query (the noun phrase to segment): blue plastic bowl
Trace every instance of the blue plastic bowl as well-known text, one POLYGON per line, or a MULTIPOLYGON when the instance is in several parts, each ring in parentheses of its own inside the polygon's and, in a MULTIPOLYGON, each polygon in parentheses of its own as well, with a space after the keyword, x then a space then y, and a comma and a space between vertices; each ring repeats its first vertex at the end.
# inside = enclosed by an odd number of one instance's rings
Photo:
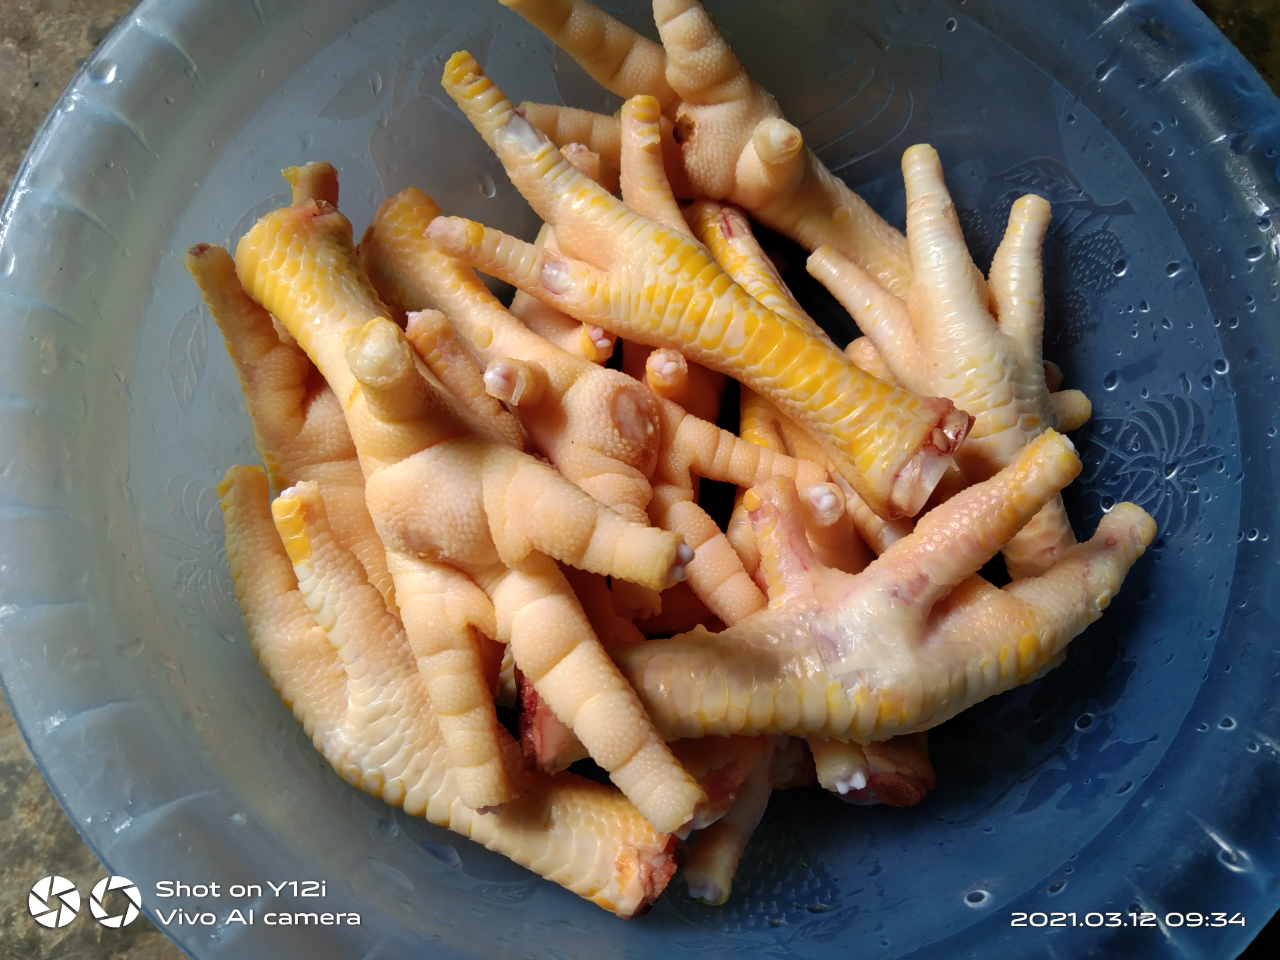
MULTIPOLYGON (((1280 723, 1276 694, 1279 591, 1277 316, 1278 101, 1224 39, 1187 2, 839 0, 710 4, 735 49, 827 163, 894 221, 902 222, 901 150, 922 140, 938 146, 978 262, 989 259, 1011 200, 1030 190, 1050 199, 1048 353, 1094 401, 1094 419, 1077 437, 1087 465, 1069 504, 1084 533, 1114 501, 1133 499, 1157 516, 1162 532, 1109 611, 1048 678, 977 706, 933 735, 938 788, 918 809, 850 809, 817 790, 776 795, 725 908, 690 901, 678 879, 646 918, 626 923, 486 851, 349 788, 322 762, 249 656, 225 567, 215 485, 227 465, 257 459, 235 374, 181 258, 194 241, 233 242, 257 216, 287 200, 281 166, 324 157, 341 168, 344 209, 360 227, 386 195, 412 183, 431 191, 448 211, 529 235, 535 222, 495 161, 437 85, 445 57, 466 47, 512 97, 613 109, 573 63, 498 3, 265 0, 146 0, 99 46, 40 133, 0 219, 0 666, 6 695, 48 780, 79 830, 111 869, 140 883, 147 913, 193 957, 850 957, 1233 957, 1280 904, 1280 723), (288 907, 360 912, 360 927, 266 927, 263 912, 288 907), (220 899, 157 898, 160 879, 221 884, 220 899), (265 882, 325 880, 325 899, 274 898, 265 882), (172 908, 215 913, 215 926, 164 923, 172 908), (264 883, 266 897, 232 898, 231 883, 264 883), (224 923, 234 908, 256 910, 255 926, 224 923), (1129 914, 1154 913, 1156 927, 1133 926, 1129 914)), ((651 33, 644 2, 605 6, 651 33)))

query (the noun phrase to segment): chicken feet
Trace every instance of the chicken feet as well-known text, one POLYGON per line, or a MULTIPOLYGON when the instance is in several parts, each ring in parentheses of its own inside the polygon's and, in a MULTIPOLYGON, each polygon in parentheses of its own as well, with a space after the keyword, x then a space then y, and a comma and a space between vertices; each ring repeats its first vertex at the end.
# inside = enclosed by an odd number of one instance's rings
MULTIPOLYGON (((829 244, 859 264, 892 291, 903 297, 911 277, 904 238, 820 162, 804 144, 800 131, 784 119, 775 99, 752 80, 698 0, 654 0, 653 13, 663 46, 656 45, 583 0, 501 0, 565 50, 604 87, 625 98, 646 94, 656 98, 664 114, 675 121, 666 155, 677 156, 690 196, 731 202, 749 211, 756 219, 810 249, 829 244)), ((560 145, 573 138, 605 156, 616 139, 607 118, 581 116, 586 112, 535 104, 521 106, 530 121, 560 145)))
POLYGON ((479 813, 461 800, 457 769, 448 761, 435 710, 398 619, 364 575, 360 562, 333 538, 321 535, 325 525, 323 500, 304 487, 287 492, 272 518, 267 478, 258 467, 234 467, 219 487, 226 526, 226 550, 250 645, 264 672, 303 726, 316 748, 344 779, 392 805, 468 837, 626 918, 644 911, 661 892, 675 869, 675 838, 657 831, 618 790, 565 773, 554 778, 521 770, 516 745, 503 730, 499 738, 516 795, 496 813, 479 813), (288 554, 277 527, 287 530, 288 554))
POLYGON ((874 511, 889 516, 918 512, 968 430, 969 417, 944 399, 920 397, 870 378, 830 343, 765 309, 721 270, 705 248, 684 233, 641 216, 574 170, 550 142, 523 119, 467 53, 456 53, 447 64, 443 85, 495 150, 515 184, 538 213, 556 228, 557 240, 566 260, 471 221, 443 217, 432 222, 427 235, 442 251, 508 281, 584 322, 593 321, 629 339, 682 350, 692 360, 737 377, 778 403, 819 439, 834 465, 874 511))
POLYGON ((1023 449, 996 477, 966 489, 919 520, 913 533, 895 543, 860 573, 852 576, 822 567, 807 548, 792 487, 776 480, 749 492, 747 502, 760 547, 771 607, 714 636, 703 630, 614 651, 615 659, 640 695, 659 730, 667 737, 787 732, 865 742, 930 728, 982 699, 1029 680, 1063 651, 1068 642, 1102 613, 1129 568, 1154 537, 1154 521, 1138 507, 1122 503, 1103 518, 1092 540, 1072 548, 1041 577, 1018 580, 999 590, 975 575, 980 567, 1079 472, 1080 463, 1066 439, 1049 430, 1023 449))
MULTIPOLYGON (((1049 393, 1041 349, 1044 321, 1044 297, 1040 249, 1050 216, 1049 203, 1036 195, 1020 197, 1011 210, 1007 233, 993 260, 989 279, 984 279, 970 258, 936 152, 926 145, 911 147, 902 157, 907 199, 907 231, 913 274, 905 304, 856 265, 829 247, 820 248, 809 258, 808 268, 851 313, 898 383, 912 390, 946 396, 974 417, 974 425, 954 458, 966 482, 984 480, 1011 462, 1019 449, 1047 429, 1072 430, 1089 417, 1089 401, 1077 390, 1049 393)), ((1042 573, 1075 542, 1060 498, 1056 498, 1005 549, 1006 561, 1014 578, 1042 573)))

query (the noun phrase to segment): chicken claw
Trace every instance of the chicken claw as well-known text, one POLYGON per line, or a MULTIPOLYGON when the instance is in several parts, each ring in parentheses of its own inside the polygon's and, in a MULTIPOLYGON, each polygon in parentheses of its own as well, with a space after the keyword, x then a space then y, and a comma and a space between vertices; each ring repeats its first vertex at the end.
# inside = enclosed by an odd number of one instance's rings
MULTIPOLYGON (((1046 430, 1078 427, 1081 407, 1087 418, 1088 400, 1078 391, 1049 392, 1041 349, 1044 320, 1044 300, 1040 248, 1050 216, 1049 203, 1034 194, 1022 197, 1012 206, 1007 233, 995 256, 988 280, 983 278, 969 256, 936 152, 926 144, 910 148, 902 158, 907 195, 907 231, 914 277, 905 303, 883 288, 863 270, 830 248, 820 248, 809 258, 808 269, 831 290, 854 317, 898 383, 911 390, 946 396, 976 419, 955 460, 967 482, 985 479, 1008 464, 1025 444, 1046 430)), ((1005 548, 1005 559, 1014 578, 1042 573, 1076 541, 1058 497, 1005 548)))
POLYGON ((1123 503, 1104 516, 1092 540, 1072 548, 1042 576, 1014 582, 999 590, 974 575, 979 568, 1080 471, 1080 461, 1062 436, 1050 430, 1029 444, 996 477, 968 488, 920 519, 913 533, 895 543, 860 573, 852 576, 820 566, 807 547, 792 486, 776 480, 747 492, 747 505, 758 537, 771 607, 714 636, 703 630, 615 650, 615 658, 665 737, 773 733, 871 741, 930 728, 980 700, 1031 679, 1103 611, 1133 563, 1155 536, 1154 521, 1138 507, 1123 503))
MULTIPOLYGON (((748 210, 756 219, 811 249, 828 243, 858 263, 898 295, 905 295, 911 273, 904 238, 823 165, 804 144, 801 132, 783 118, 775 99, 752 80, 698 0, 654 0, 652 12, 663 44, 661 48, 582 0, 502 0, 569 53, 603 86, 626 99, 643 93, 657 98, 664 114, 675 120, 669 153, 679 152, 681 170, 688 182, 690 196, 731 202, 748 210)), ((605 157, 612 136, 602 128, 589 139, 577 129, 593 122, 578 116, 573 124, 561 120, 568 108, 524 104, 529 121, 561 143, 557 128, 574 129, 582 140, 605 157)), ((604 117, 593 124, 605 128, 604 117)))
MULTIPOLYGON (((256 467, 232 467, 219 489, 227 532, 227 555, 251 650, 318 750, 345 780, 395 806, 466 836, 626 918, 644 911, 661 893, 675 869, 673 837, 657 832, 617 790, 567 774, 552 778, 520 770, 517 746, 503 730, 501 747, 517 793, 498 813, 480 814, 460 800, 456 771, 449 765, 433 707, 398 621, 363 577, 354 557, 333 541, 314 543, 315 551, 303 559, 298 541, 293 544, 308 584, 306 601, 272 517, 266 475, 256 467), (322 628, 309 606, 321 611, 326 627, 322 628)), ((281 510, 288 528, 292 504, 281 510)))
POLYGON ((303 480, 317 481, 325 492, 336 537, 357 555, 371 581, 394 608, 394 589, 384 550, 365 503, 363 475, 340 402, 301 349, 242 288, 230 253, 218 246, 200 243, 189 249, 185 262, 222 334, 242 385, 260 453, 276 492, 303 480))
POLYGON ((548 140, 519 115, 468 54, 456 53, 446 65, 443 85, 498 154, 514 183, 539 214, 554 227, 563 254, 585 260, 563 259, 477 223, 456 218, 439 218, 431 224, 427 236, 444 252, 506 280, 579 319, 596 322, 632 340, 681 350, 691 359, 734 376, 775 401, 819 438, 834 465, 873 510, 885 516, 910 515, 922 506, 967 431, 969 417, 944 399, 919 397, 869 377, 832 345, 762 307, 718 267, 706 249, 686 235, 640 216, 574 170, 548 140))
MULTIPOLYGON (((440 210, 428 195, 411 187, 383 202, 360 244, 360 255, 376 288, 391 302, 409 311, 433 306, 446 314, 470 351, 486 365, 485 380, 489 393, 512 405, 533 442, 564 476, 629 520, 653 523, 680 534, 696 553, 684 571, 695 591, 728 623, 763 607, 763 599, 738 565, 720 563, 732 553, 713 521, 694 502, 693 474, 743 485, 758 484, 779 473, 813 483, 826 479, 824 470, 746 443, 653 394, 633 378, 572 355, 524 327, 503 308, 467 265, 438 251, 423 235, 440 210)), ((626 591, 626 614, 643 617, 657 612, 657 597, 626 591)))

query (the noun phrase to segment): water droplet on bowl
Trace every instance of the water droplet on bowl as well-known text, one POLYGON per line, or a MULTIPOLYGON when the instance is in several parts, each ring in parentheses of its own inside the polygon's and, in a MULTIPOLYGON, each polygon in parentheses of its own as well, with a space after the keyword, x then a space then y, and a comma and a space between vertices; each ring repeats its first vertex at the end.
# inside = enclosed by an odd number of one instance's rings
POLYGON ((946 31, 953 32, 957 29, 958 23, 955 18, 949 18, 945 23, 946 31))
POLYGON ((1115 507, 1115 502, 1114 498, 1108 496, 1102 498, 1100 502, 1101 509, 1104 513, 1108 513, 1115 507))
POLYGON ((428 854, 440 862, 451 867, 459 867, 462 861, 460 856, 454 847, 446 843, 423 842, 419 845, 428 854))
POLYGON ((1061 892, 1066 886, 1066 881, 1058 880, 1049 885, 1048 890, 1049 895, 1055 895, 1061 892))
POLYGON ((1090 728, 1093 724, 1094 719, 1092 714, 1086 712, 1081 714, 1077 719, 1075 723, 1075 728, 1082 731, 1090 728))
POLYGON ((1229 370, 1229 363, 1226 359, 1222 358, 1214 361, 1213 366, 1214 371, 1219 374, 1226 374, 1229 370))
POLYGON ((0 278, 7 278, 13 274, 16 264, 15 256, 11 253, 6 253, 0 260, 0 278))
POLYGON ((1108 391, 1116 390, 1119 380, 1118 372, 1112 371, 1105 375, 1102 384, 1104 389, 1108 391))
POLYGON ((1219 728, 1226 730, 1234 729, 1237 726, 1235 721, 1232 717, 1226 716, 1219 723, 1219 728))
POLYGON ((1229 870, 1238 873, 1246 873, 1252 869, 1251 858, 1242 850, 1231 849, 1223 845, 1216 858, 1229 870))
POLYGON ((486 198, 493 198, 496 193, 496 186, 491 174, 485 173, 481 178, 479 182, 479 188, 482 194, 486 198))
POLYGON ((1124 257, 1116 260, 1113 266, 1113 274, 1118 277, 1125 275, 1128 268, 1128 262, 1124 257))
POLYGON ((1245 534, 1245 539, 1251 542, 1253 542, 1257 540, 1259 536, 1259 530, 1256 528, 1252 528, 1245 534))
POLYGON ((1166 479, 1173 479, 1177 474, 1180 467, 1176 464, 1169 464, 1165 466, 1164 475, 1166 479))
POLYGON ((1245 250, 1245 259, 1253 263, 1259 260, 1265 255, 1265 248, 1261 245, 1252 245, 1245 250))
POLYGON ((1159 133, 1163 131, 1164 127, 1163 123, 1159 120, 1151 122, 1150 128, 1153 133, 1159 133))
POLYGON ((1181 272, 1182 266, 1180 262, 1176 261, 1172 261, 1167 264, 1165 269, 1166 275, 1172 278, 1181 272))
POLYGON ((969 907, 978 908, 984 906, 992 899, 991 895, 988 891, 981 889, 971 891, 965 895, 964 901, 969 907))
POLYGON ((101 84, 110 84, 116 79, 117 71, 117 66, 115 62, 109 59, 103 59, 98 61, 90 68, 89 77, 93 82, 101 84))

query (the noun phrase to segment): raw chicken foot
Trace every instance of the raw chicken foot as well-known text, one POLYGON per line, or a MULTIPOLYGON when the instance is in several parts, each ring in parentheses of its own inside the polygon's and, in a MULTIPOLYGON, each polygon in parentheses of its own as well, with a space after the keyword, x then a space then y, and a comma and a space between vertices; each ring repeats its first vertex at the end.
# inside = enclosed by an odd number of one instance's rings
POLYGON ((1059 655, 1069 641, 1102 613, 1133 563, 1155 536, 1154 521, 1138 507, 1122 503, 1104 517, 1092 539, 1071 549, 1041 577, 1018 580, 999 590, 975 575, 979 568, 1080 471, 1080 464, 1068 441, 1050 430, 1029 444, 995 477, 963 491, 919 520, 913 533, 895 543, 861 573, 852 576, 823 567, 808 550, 791 485, 775 480, 748 493, 747 503, 760 545, 771 607, 714 636, 703 630, 614 651, 614 656, 665 737, 783 732, 869 742, 933 727, 980 700, 1029 680, 1059 655))
POLYGON ((615 789, 566 774, 553 778, 520 770, 516 746, 502 730, 501 744, 516 795, 496 813, 480 814, 461 800, 455 768, 450 764, 433 707, 398 619, 368 582, 357 559, 333 538, 311 536, 322 527, 323 501, 309 493, 291 490, 280 511, 285 526, 298 519, 289 536, 306 586, 305 596, 272 517, 266 475, 256 467, 233 467, 219 488, 226 527, 226 550, 251 650, 318 750, 344 779, 390 804, 466 836, 625 918, 644 912, 661 893, 675 868, 675 838, 659 832, 615 789), (323 630, 313 609, 325 619, 323 630))
POLYGON ((919 397, 869 377, 831 344, 764 308, 722 271, 704 248, 684 233, 641 216, 575 171, 547 139, 521 118, 468 54, 456 53, 447 64, 443 85, 498 154, 514 183, 539 214, 556 228, 558 244, 565 255, 587 257, 591 262, 551 257, 532 245, 460 218, 438 218, 427 235, 443 251, 508 281, 584 322, 592 321, 632 340, 680 350, 693 360, 736 377, 780 404, 819 439, 831 460, 868 505, 883 515, 914 514, 923 504, 968 429, 968 416, 943 399, 919 397))
MULTIPOLYGON (((675 120, 667 156, 678 157, 692 197, 728 201, 748 210, 756 219, 812 250, 827 243, 854 260, 898 295, 905 295, 910 276, 905 239, 840 180, 804 145, 800 131, 784 119, 774 98, 752 80, 698 0, 654 0, 653 13, 662 43, 661 48, 583 0, 501 0, 573 56, 595 80, 619 96, 653 95, 665 115, 675 120)), ((618 138, 607 119, 567 108, 527 103, 521 106, 531 122, 559 144, 578 139, 607 160, 618 138)))
POLYGON ((254 428, 256 443, 276 492, 303 480, 319 482, 330 506, 331 522, 339 541, 358 556, 371 581, 394 608, 394 589, 382 542, 377 535, 365 503, 364 478, 340 403, 302 350, 242 288, 230 253, 218 246, 200 243, 189 249, 185 262, 219 328, 239 377, 254 428))
MULTIPOLYGON (((1007 232, 996 254, 986 282, 970 258, 935 150, 922 144, 907 150, 902 161, 907 197, 907 234, 914 278, 905 303, 877 283, 865 271, 827 246, 810 256, 807 267, 849 310, 897 382, 911 390, 946 396, 976 419, 954 460, 967 483, 986 479, 1011 462, 1019 449, 1047 429, 1069 430, 1080 426, 1090 413, 1088 399, 1077 390, 1049 393, 1041 349, 1044 321, 1044 302, 1041 246, 1050 216, 1049 202, 1030 194, 1019 199, 1011 210, 1007 232)), ((1038 575, 1075 543, 1060 497, 1056 498, 1005 547, 1006 562, 1013 578, 1038 575)))

